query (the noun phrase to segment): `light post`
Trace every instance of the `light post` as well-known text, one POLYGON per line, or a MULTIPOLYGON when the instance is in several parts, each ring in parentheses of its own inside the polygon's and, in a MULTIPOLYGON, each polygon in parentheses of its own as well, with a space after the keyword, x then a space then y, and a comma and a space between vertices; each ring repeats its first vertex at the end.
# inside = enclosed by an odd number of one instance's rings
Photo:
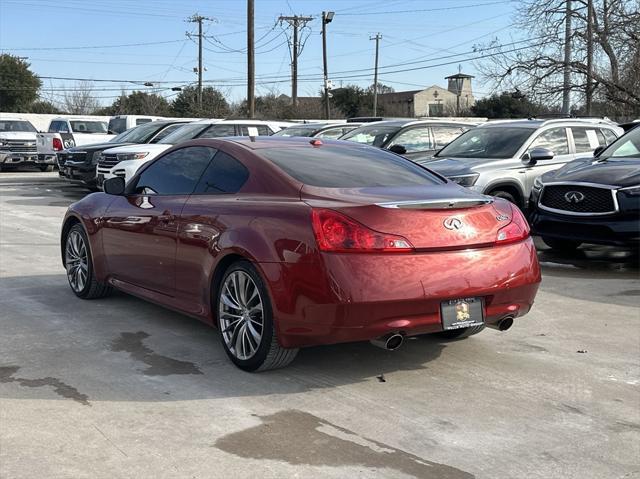
POLYGON ((327 59, 326 36, 326 25, 330 23, 333 19, 335 13, 331 11, 327 12, 322 11, 322 30, 323 52, 324 92, 325 114, 325 118, 329 119, 330 115, 329 96, 329 87, 328 72, 327 59))

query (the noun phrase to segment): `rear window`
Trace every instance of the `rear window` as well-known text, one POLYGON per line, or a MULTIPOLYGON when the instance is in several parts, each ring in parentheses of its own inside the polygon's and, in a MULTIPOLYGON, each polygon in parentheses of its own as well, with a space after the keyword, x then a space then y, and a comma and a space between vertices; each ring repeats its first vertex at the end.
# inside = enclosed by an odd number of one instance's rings
POLYGON ((70 124, 73 132, 76 133, 102 134, 106 134, 108 130, 108 123, 99 121, 85 121, 77 120, 79 121, 70 120, 70 124))
POLYGON ((117 134, 124 132, 127 128, 126 127, 126 119, 122 118, 113 118, 109 120, 108 127, 108 131, 112 133, 117 134))
POLYGON ((259 150, 259 154, 269 160, 293 178, 305 184, 312 186, 334 188, 354 188, 388 186, 427 186, 444 183, 440 178, 410 161, 385 151, 366 147, 353 147, 347 148, 340 146, 324 145, 316 148, 304 147, 278 148, 259 150))
POLYGON ((35 128, 30 122, 26 121, 20 121, 7 120, 3 121, 0 121, 0 132, 38 132, 35 128))

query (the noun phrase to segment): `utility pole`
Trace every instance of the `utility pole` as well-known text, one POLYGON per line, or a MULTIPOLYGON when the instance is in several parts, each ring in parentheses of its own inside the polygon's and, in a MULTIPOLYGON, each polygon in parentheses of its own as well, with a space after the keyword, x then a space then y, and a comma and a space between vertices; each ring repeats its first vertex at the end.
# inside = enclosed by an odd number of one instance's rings
POLYGON ((323 53, 323 66, 324 88, 325 119, 330 119, 329 91, 329 83, 328 74, 327 57, 326 34, 326 25, 332 21, 334 16, 334 12, 326 12, 322 11, 322 31, 323 53))
POLYGON ((377 107, 378 85, 378 68, 379 46, 379 42, 382 37, 381 33, 377 33, 374 37, 370 37, 370 40, 375 40, 376 44, 375 55, 374 83, 374 88, 373 109, 373 117, 377 116, 377 107))
POLYGON ((571 0, 566 0, 565 23, 565 33, 564 56, 564 70, 563 93, 562 113, 568 115, 570 112, 570 87, 571 75, 570 77, 571 70, 570 66, 571 58, 571 37, 572 9, 571 0))
POLYGON ((203 56, 202 52, 203 48, 202 44, 203 40, 203 36, 202 25, 203 21, 213 21, 213 19, 199 15, 196 13, 187 20, 188 22, 193 23, 198 23, 198 39, 199 37, 198 46, 198 78, 197 101, 199 110, 202 110, 202 84, 203 62, 203 56))
POLYGON ((247 33, 248 69, 248 89, 247 93, 248 113, 248 118, 253 119, 255 116, 255 62, 254 25, 254 0, 247 0, 247 33))
POLYGON ((313 17, 307 16, 300 16, 297 15, 293 16, 280 16, 278 20, 287 22, 293 29, 292 61, 292 104, 295 110, 297 106, 297 60, 299 55, 298 50, 298 33, 300 28, 305 26, 308 22, 313 20, 313 17))
POLYGON ((588 0, 587 5, 587 70, 586 95, 586 114, 591 116, 593 89, 593 16, 592 12, 593 8, 593 0, 588 0))

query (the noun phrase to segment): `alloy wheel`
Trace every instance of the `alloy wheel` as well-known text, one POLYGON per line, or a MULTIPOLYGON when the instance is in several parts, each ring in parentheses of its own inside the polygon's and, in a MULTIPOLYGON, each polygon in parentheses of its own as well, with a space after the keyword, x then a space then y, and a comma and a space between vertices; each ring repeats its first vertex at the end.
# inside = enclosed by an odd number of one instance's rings
POLYGON ((88 272, 88 253, 85 241, 81 234, 76 231, 72 231, 67 238, 65 253, 65 264, 70 287, 77 293, 82 292, 87 284, 88 272))
POLYGON ((237 270, 228 275, 221 287, 218 315, 223 338, 228 349, 237 359, 246 360, 254 356, 261 343, 264 329, 263 304, 261 296, 257 286, 251 277, 243 271, 237 270))

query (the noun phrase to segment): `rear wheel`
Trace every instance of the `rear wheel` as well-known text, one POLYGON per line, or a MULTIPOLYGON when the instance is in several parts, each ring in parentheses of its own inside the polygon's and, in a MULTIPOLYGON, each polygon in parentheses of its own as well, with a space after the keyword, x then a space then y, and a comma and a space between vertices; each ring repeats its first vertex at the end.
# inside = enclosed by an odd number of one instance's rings
POLYGON ((81 224, 75 224, 69 231, 65 240, 65 266, 70 287, 76 296, 85 299, 92 299, 104 297, 111 292, 111 288, 108 284, 97 281, 94 271, 91 256, 89 242, 85 231, 81 224))
POLYGON ((582 243, 578 241, 560 239, 554 238, 542 237, 543 241, 551 248, 555 250, 568 252, 575 251, 582 243))
POLYGON ((247 261, 238 261, 230 266, 223 277, 218 290, 216 308, 218 319, 218 325, 223 346, 230 359, 241 369, 252 372, 281 368, 289 364, 296 356, 298 349, 286 349, 280 346, 274 325, 272 309, 267 291, 263 281, 255 267, 247 261))
POLYGON ((501 190, 495 190, 491 192, 490 191, 489 195, 492 196, 505 199, 514 204, 518 205, 518 202, 515 196, 511 193, 507 191, 501 190))
POLYGON ((468 337, 479 333, 485 329, 484 325, 462 328, 453 330, 449 330, 436 333, 439 337, 446 339, 463 339, 468 337))

